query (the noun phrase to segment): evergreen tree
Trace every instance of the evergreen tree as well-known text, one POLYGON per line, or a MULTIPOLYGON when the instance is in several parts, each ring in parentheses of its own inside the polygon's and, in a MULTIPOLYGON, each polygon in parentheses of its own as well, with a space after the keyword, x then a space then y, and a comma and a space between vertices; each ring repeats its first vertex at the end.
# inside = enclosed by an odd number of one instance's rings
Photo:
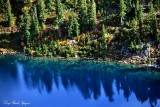
POLYGON ((74 27, 76 36, 78 36, 80 33, 78 20, 78 17, 74 18, 75 21, 74 22, 74 27))
POLYGON ((160 0, 155 0, 155 4, 158 11, 160 8, 160 0))
POLYGON ((44 29, 45 22, 46 18, 45 11, 45 7, 44 0, 38 0, 37 5, 37 12, 39 23, 42 29, 44 29))
POLYGON ((74 0, 74 7, 77 8, 78 4, 78 0, 74 0))
POLYGON ((137 23, 136 19, 133 19, 132 24, 133 27, 132 32, 132 36, 133 34, 132 40, 136 40, 137 36, 137 23))
POLYGON ((106 43, 106 36, 105 38, 106 33, 106 29, 103 23, 102 28, 102 35, 101 40, 102 38, 102 43, 106 43))
POLYGON ((143 22, 143 16, 142 5, 139 5, 138 15, 138 19, 139 27, 140 36, 143 37, 143 31, 142 33, 143 26, 142 28, 143 22))
POLYGON ((30 47, 31 37, 30 30, 31 22, 31 18, 28 12, 28 10, 25 10, 23 14, 23 23, 24 23, 22 27, 22 31, 24 35, 24 37, 22 37, 23 41, 25 45, 25 46, 30 47))
POLYGON ((0 0, 0 12, 3 13, 3 8, 4 4, 3 0, 0 0))
POLYGON ((33 36, 36 36, 34 37, 33 38, 33 39, 37 39, 36 38, 40 33, 39 28, 39 24, 36 12, 36 7, 33 6, 31 12, 32 18, 31 31, 33 36))
POLYGON ((72 38, 74 37, 72 36, 78 36, 80 32, 79 29, 78 17, 77 16, 73 14, 70 18, 69 21, 68 34, 69 37, 72 38))
MULTIPOLYGON (((5 9, 6 11, 5 7, 5 3, 4 0, 0 0, 0 14, 1 12, 0 16, 1 14, 0 19, 0 22, 4 21, 3 17, 1 17, 1 16, 5 14, 5 9)), ((5 19, 6 19, 6 18, 5 17, 5 19)))
POLYGON ((88 19, 87 14, 87 7, 86 0, 80 0, 79 14, 79 20, 81 31, 84 31, 86 29, 87 25, 87 19, 88 21, 87 17, 88 19))
POLYGON ((53 9, 52 4, 52 0, 46 0, 45 3, 46 9, 53 9))
MULTIPOLYGON (((11 26, 12 24, 13 17, 11 11, 11 7, 10 0, 3 0, 5 1, 2 0, 3 6, 2 6, 5 17, 7 21, 7 26, 11 26)), ((1 6, 0 5, 0 7, 1 7, 1 6)))
POLYGON ((146 23, 147 27, 148 31, 149 29, 149 33, 153 36, 150 38, 155 39, 156 39, 157 35, 157 31, 158 25, 157 26, 158 22, 157 24, 157 18, 155 12, 155 10, 152 3, 150 6, 150 11, 147 16, 146 19, 147 25, 146 23))
POLYGON ((126 14, 126 6, 124 0, 120 0, 120 11, 119 15, 121 18, 121 25, 123 25, 123 20, 126 14))
POLYGON ((157 19, 156 15, 155 10, 152 4, 151 3, 150 11, 149 15, 150 13, 150 19, 151 17, 150 21, 151 33, 154 37, 153 38, 154 40, 157 36, 157 32, 158 24, 157 26, 158 22, 157 24, 157 19))
POLYGON ((24 33, 25 38, 24 39, 25 41, 24 42, 26 47, 29 48, 30 48, 31 42, 31 35, 29 31, 27 29, 24 33))
POLYGON ((71 17, 70 16, 69 20, 68 33, 68 37, 72 38, 72 35, 73 31, 72 33, 73 27, 73 18, 71 17))
POLYGON ((28 10, 25 10, 23 14, 24 26, 24 31, 30 30, 31 22, 31 17, 28 10))
POLYGON ((62 0, 56 0, 56 18, 58 26, 59 27, 60 23, 61 25, 64 19, 64 12, 63 7, 61 1, 62 0))
POLYGON ((135 0, 134 3, 135 1, 135 18, 138 18, 138 13, 139 9, 140 5, 139 7, 140 3, 139 5, 139 0, 135 0))
POLYGON ((101 36, 98 40, 101 45, 104 44, 106 44, 106 39, 105 34, 106 36, 106 29, 104 25, 105 24, 102 25, 101 36))
POLYGON ((129 0, 128 3, 128 7, 129 9, 132 8, 132 0, 129 0))
POLYGON ((89 30, 92 30, 96 28, 96 5, 94 0, 90 1, 92 2, 89 1, 88 8, 88 13, 89 21, 88 19, 89 23, 88 21, 89 26, 89 30))
POLYGON ((64 19, 64 12, 63 7, 61 1, 62 0, 56 0, 56 29, 58 29, 58 33, 60 37, 61 35, 61 31, 60 27, 64 19))

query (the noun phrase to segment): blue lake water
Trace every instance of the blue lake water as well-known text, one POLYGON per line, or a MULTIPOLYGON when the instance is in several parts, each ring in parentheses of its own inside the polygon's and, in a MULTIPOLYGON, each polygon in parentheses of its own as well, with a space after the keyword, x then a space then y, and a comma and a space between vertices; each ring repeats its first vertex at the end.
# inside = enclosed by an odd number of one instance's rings
POLYGON ((33 59, 19 55, 8 55, 4 56, 0 56, 0 107, 160 107, 160 73, 154 71, 150 69, 147 69, 135 67, 118 65, 114 63, 98 62, 79 60, 75 60, 70 61, 64 60, 54 60, 47 58, 46 59, 38 58, 33 59))

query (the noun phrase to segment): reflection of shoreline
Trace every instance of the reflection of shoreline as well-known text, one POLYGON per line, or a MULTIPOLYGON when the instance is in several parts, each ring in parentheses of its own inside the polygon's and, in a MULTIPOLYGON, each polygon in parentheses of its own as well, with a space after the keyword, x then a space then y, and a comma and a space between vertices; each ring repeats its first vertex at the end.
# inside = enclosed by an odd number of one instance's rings
POLYGON ((110 102, 114 102, 114 98, 113 96, 115 92, 113 91, 113 87, 112 87, 115 80, 115 86, 117 90, 118 94, 121 89, 123 92, 124 98, 128 101, 129 98, 132 93, 134 93, 136 97, 139 102, 144 102, 148 100, 151 105, 154 105, 160 97, 160 85, 156 85, 160 83, 159 79, 160 77, 160 72, 158 75, 158 72, 153 73, 149 70, 137 67, 124 66, 108 63, 110 64, 104 63, 98 63, 90 61, 86 61, 82 60, 78 61, 56 60, 55 61, 51 60, 32 60, 32 59, 25 63, 24 68, 25 81, 29 88, 30 87, 35 88, 39 90, 42 92, 44 88, 40 87, 44 85, 49 94, 52 90, 52 86, 54 83, 57 88, 61 85, 67 90, 74 85, 75 86, 76 86, 79 91, 82 95, 84 99, 88 99, 93 98, 96 100, 100 98, 101 94, 101 88, 104 88, 103 89, 106 96, 110 102), (60 76, 60 80, 58 79, 60 76))
MULTIPOLYGON (((41 59, 37 58, 30 58, 26 57, 24 58, 19 56, 19 57, 4 58, 4 61, 8 62, 7 58, 10 61, 13 62, 18 59, 19 60, 15 62, 23 65, 23 66, 17 69, 23 69, 21 73, 23 73, 22 79, 24 79, 24 83, 27 88, 39 89, 38 90, 39 92, 43 92, 45 88, 47 92, 50 93, 54 90, 52 90, 52 85, 55 84, 57 90, 59 86, 62 86, 67 90, 74 86, 76 87, 83 97, 85 99, 89 99, 93 98, 96 100, 100 98, 102 93, 101 92, 102 87, 104 91, 104 93, 110 102, 114 102, 114 96, 113 85, 117 90, 118 94, 121 90, 123 93, 124 97, 128 102, 128 100, 132 93, 134 93, 138 101, 142 103, 148 100, 150 104, 153 105, 160 99, 160 73, 156 72, 152 72, 151 70, 143 69, 138 67, 124 66, 119 65, 115 63, 98 63, 93 61, 79 60, 70 61, 64 60, 41 59)), ((10 65, 14 66, 14 64, 9 65, 5 64, 7 65, 3 68, 9 68, 11 69, 10 65)), ((9 71, 4 73, 12 74, 12 70, 9 71)), ((17 75, 21 75, 16 71, 15 71, 17 75)), ((19 76, 16 76, 16 78, 19 78, 19 76)))
POLYGON ((16 54, 18 53, 10 53, 10 54, 8 53, 3 55, 11 55, 15 56, 14 55, 22 57, 26 57, 26 58, 34 60, 38 59, 43 60, 60 60, 64 61, 62 60, 67 61, 80 61, 80 60, 84 61, 82 60, 87 61, 92 61, 96 63, 100 62, 104 62, 108 63, 107 62, 111 63, 115 63, 119 65, 126 66, 139 67, 144 68, 153 69, 157 71, 159 71, 160 69, 160 67, 157 67, 157 64, 156 66, 148 64, 143 64, 131 63, 130 61, 124 60, 118 60, 111 58, 109 58, 109 57, 105 59, 90 57, 86 57, 82 58, 78 57, 73 57, 65 58, 67 57, 62 57, 58 56, 60 57, 50 56, 40 56, 42 57, 35 56, 27 55, 23 53, 18 52, 20 53, 16 54))
POLYGON ((18 101, 14 100, 10 101, 6 100, 2 102, 2 104, 10 106, 11 105, 20 105, 25 106, 30 105, 30 102, 24 101, 18 101))

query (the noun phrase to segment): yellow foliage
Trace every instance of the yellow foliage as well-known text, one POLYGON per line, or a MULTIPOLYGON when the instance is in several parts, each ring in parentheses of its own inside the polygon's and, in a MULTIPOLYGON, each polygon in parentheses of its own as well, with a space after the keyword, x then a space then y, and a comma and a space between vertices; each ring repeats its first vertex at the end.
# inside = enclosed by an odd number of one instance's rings
POLYGON ((31 7, 25 6, 24 6, 23 10, 29 10, 30 8, 31 7))
POLYGON ((114 36, 111 34, 107 33, 106 35, 105 33, 105 38, 108 39, 108 38, 112 38, 114 36))
POLYGON ((30 0, 30 2, 35 2, 37 0, 30 0))
POLYGON ((8 49, 1 48, 0 49, 1 52, 4 52, 8 49))
POLYGON ((106 35, 105 33, 105 37, 108 41, 108 44, 110 44, 110 43, 113 39, 114 38, 113 34, 111 34, 107 33, 106 35))
POLYGON ((64 45, 68 44, 68 40, 62 40, 64 41, 59 41, 58 44, 62 46, 66 46, 64 45))

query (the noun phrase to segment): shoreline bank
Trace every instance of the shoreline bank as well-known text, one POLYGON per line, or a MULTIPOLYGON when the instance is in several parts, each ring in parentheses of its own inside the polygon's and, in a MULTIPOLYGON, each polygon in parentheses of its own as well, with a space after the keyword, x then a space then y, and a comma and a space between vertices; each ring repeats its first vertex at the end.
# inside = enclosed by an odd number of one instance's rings
POLYGON ((137 63, 135 62, 136 63, 131 63, 133 60, 133 62, 137 60, 136 59, 134 60, 130 59, 132 60, 117 60, 109 58, 110 57, 103 59, 101 58, 87 57, 82 58, 78 57, 70 57, 66 58, 68 57, 64 57, 56 56, 58 57, 52 56, 43 56, 37 57, 39 56, 33 56, 25 54, 21 52, 6 52, 2 54, 0 54, 0 56, 5 55, 21 55, 25 56, 29 58, 38 59, 36 58, 41 59, 51 59, 55 60, 53 59, 61 60, 65 60, 69 61, 74 60, 84 60, 96 62, 106 62, 111 63, 109 62, 124 66, 139 67, 148 69, 152 69, 158 71, 160 71, 160 67, 157 66, 159 65, 154 66, 156 65, 146 64, 137 63))

